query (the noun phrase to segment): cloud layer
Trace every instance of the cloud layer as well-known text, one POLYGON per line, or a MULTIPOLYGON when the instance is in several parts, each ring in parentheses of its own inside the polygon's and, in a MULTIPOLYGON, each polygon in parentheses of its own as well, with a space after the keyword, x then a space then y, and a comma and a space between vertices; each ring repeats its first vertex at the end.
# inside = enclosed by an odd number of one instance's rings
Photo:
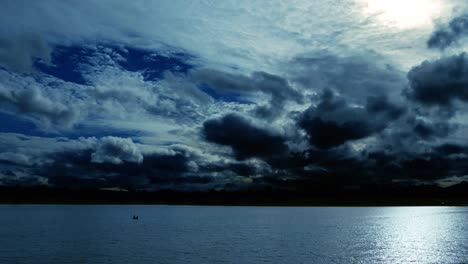
POLYGON ((51 0, 46 4, 38 2, 7 1, 1 12, 3 21, 0 26, 0 185, 43 185, 72 188, 117 188, 144 190, 168 189, 189 190, 231 190, 265 188, 290 189, 312 189, 322 186, 352 186, 370 184, 386 184, 457 183, 468 175, 467 115, 468 87, 468 60, 463 48, 463 40, 467 33, 466 14, 452 15, 447 24, 429 25, 403 30, 381 23, 376 14, 365 14, 362 2, 349 0, 297 1, 293 6, 280 1, 260 4, 249 1, 197 2, 189 4, 176 1, 162 1, 156 4, 140 1, 64 2, 51 0), (18 24, 17 17, 24 17, 18 24))

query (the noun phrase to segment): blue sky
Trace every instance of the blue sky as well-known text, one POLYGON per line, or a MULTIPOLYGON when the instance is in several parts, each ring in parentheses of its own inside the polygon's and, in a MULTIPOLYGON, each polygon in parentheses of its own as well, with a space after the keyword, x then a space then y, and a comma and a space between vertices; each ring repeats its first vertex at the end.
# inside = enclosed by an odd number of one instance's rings
POLYGON ((466 103, 468 99, 468 59, 464 53, 468 44, 468 18, 466 6, 459 1, 441 0, 394 1, 366 0, 276 1, 82 1, 68 2, 49 0, 45 1, 6 1, 0 15, 0 185, 45 185, 57 187, 75 187, 157 189, 238 189, 256 187, 294 188, 306 184, 428 183, 451 184, 468 179, 468 148, 466 134, 466 103))

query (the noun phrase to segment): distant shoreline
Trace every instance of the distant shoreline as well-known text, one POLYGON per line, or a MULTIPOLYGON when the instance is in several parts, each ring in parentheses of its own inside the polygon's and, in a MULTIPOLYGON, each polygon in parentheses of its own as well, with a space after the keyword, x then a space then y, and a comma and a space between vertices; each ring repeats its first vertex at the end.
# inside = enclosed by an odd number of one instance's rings
POLYGON ((468 183, 465 183, 446 188, 431 185, 421 186, 369 186, 358 189, 341 189, 334 187, 296 191, 286 190, 207 191, 193 191, 193 192, 168 190, 152 191, 122 191, 87 189, 66 189, 43 187, 0 187, 0 204, 98 204, 121 205, 129 204, 168 205, 195 205, 218 206, 468 206, 468 183))
POLYGON ((366 204, 326 204, 314 205, 310 204, 306 205, 299 205, 294 204, 290 205, 272 204, 166 204, 152 203, 154 204, 146 203, 26 203, 21 202, 17 203, 0 202, 0 205, 65 205, 74 206, 87 205, 91 206, 95 205, 124 206, 138 205, 145 206, 143 205, 152 206, 192 206, 215 207, 357 207, 423 207, 468 207, 468 204, 452 204, 448 205, 440 204, 373 204, 370 205, 366 204))
POLYGON ((21 200, 1 199, 0 204, 9 204, 13 205, 17 204, 46 205, 169 205, 192 206, 244 206, 287 207, 374 207, 387 206, 391 207, 404 206, 468 206, 468 200, 439 200, 427 199, 414 201, 408 200, 404 201, 400 200, 390 201, 356 201, 318 200, 297 201, 283 202, 250 202, 234 201, 230 202, 210 201, 188 201, 184 202, 168 201, 139 201, 135 200, 123 201, 95 200, 25 200, 21 200))

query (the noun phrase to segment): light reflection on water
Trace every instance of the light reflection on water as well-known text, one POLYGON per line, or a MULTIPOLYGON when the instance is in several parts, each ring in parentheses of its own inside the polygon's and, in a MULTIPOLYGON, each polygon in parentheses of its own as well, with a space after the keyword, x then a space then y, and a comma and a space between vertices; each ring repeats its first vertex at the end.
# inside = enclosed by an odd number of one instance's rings
POLYGON ((466 230, 468 215, 467 208, 427 207, 388 207, 385 213, 391 216, 382 228, 377 237, 383 241, 383 246, 381 252, 385 260, 389 263, 395 262, 403 259, 407 262, 420 263, 460 263, 468 260, 468 255, 464 256, 460 253, 467 253, 467 246, 464 230, 466 230))
POLYGON ((468 207, 213 207, 191 206, 146 206, 142 205, 120 206, 103 205, 93 206, 39 205, 0 205, 0 263, 296 263, 468 263, 468 207), (134 214, 140 215, 138 221, 131 219, 134 214))

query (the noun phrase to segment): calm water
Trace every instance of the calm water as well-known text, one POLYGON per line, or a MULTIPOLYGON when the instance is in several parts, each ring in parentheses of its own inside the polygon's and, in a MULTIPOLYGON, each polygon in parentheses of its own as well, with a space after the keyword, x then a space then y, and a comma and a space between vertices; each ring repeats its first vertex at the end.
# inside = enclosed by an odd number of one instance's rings
POLYGON ((320 207, 232 207, 117 205, 76 206, 62 205, 0 205, 0 263, 196 263, 468 263, 468 207, 357 207, 352 208, 320 207), (139 215, 139 220, 131 220, 134 214, 139 215))

